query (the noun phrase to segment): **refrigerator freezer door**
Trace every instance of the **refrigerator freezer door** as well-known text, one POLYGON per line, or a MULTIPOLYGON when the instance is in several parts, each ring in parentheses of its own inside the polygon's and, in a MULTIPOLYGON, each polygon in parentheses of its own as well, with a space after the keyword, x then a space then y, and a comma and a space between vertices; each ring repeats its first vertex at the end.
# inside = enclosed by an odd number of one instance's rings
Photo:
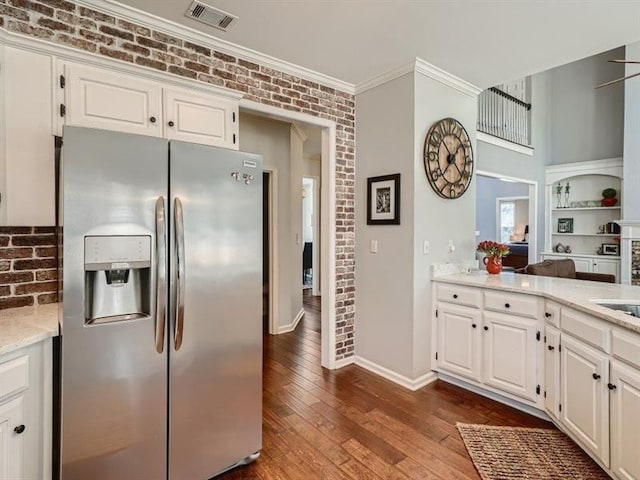
POLYGON ((170 193, 172 200, 170 211, 174 213, 171 229, 173 266, 172 279, 172 325, 170 331, 169 478, 173 480, 209 478, 261 449, 261 405, 262 337, 261 300, 262 262, 262 157, 211 147, 172 141, 170 145, 170 193), (176 270, 185 272, 181 285, 176 270), (176 334, 183 337, 176 350, 176 334), (182 325, 176 323, 181 313, 183 317, 182 325), (183 239, 185 249, 176 248, 183 239))
POLYGON ((64 127, 64 252, 63 259, 64 297, 62 331, 62 480, 166 479, 167 348, 157 344, 163 332, 156 331, 156 322, 162 314, 157 307, 156 287, 163 284, 157 281, 158 238, 156 228, 162 229, 161 207, 156 205, 158 198, 167 196, 168 174, 168 143, 161 139, 73 127, 64 127), (135 275, 127 275, 130 264, 111 263, 100 272, 85 270, 85 236, 120 238, 133 235, 151 240, 144 244, 151 249, 151 261, 135 275), (86 323, 87 297, 93 294, 84 284, 99 272, 100 278, 92 280, 92 288, 101 288, 114 299, 113 307, 118 309, 117 296, 128 288, 127 283, 138 277, 145 292, 140 299, 147 313, 134 320, 92 324, 86 323), (105 285, 105 271, 119 280, 105 285))

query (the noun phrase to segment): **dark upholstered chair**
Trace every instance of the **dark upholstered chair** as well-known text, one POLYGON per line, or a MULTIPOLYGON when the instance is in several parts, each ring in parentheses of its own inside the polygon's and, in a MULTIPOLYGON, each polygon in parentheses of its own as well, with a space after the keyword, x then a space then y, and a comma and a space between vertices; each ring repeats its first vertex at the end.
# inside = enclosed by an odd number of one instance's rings
POLYGON ((582 272, 576 272, 575 267, 575 263, 570 259, 563 259, 561 260, 547 260, 535 264, 531 264, 520 270, 516 273, 523 273, 531 275, 535 275, 575 279, 595 281, 610 283, 615 283, 615 276, 610 274, 605 274, 582 272))

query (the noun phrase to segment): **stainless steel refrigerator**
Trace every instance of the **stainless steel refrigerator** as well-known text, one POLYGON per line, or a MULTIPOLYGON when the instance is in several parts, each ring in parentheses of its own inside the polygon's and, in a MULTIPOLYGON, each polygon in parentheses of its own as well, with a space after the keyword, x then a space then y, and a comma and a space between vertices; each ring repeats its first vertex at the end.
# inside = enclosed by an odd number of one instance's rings
POLYGON ((219 148, 142 136, 66 126, 63 139, 61 179, 63 242, 63 313, 61 317, 61 479, 66 480, 204 480, 256 458, 261 447, 262 343, 261 295, 262 269, 262 157, 219 148))

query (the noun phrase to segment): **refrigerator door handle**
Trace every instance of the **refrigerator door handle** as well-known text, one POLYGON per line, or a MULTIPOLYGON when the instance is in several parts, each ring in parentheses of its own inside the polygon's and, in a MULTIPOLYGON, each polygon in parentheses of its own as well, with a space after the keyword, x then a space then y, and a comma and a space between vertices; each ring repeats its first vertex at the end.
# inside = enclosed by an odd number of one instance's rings
POLYGON ((176 275, 175 304, 174 347, 176 351, 180 349, 183 337, 184 319, 185 278, 185 257, 184 234, 183 211, 181 200, 176 196, 174 204, 174 215, 176 255, 176 275))
POLYGON ((163 196, 157 198, 155 206, 156 232, 156 313, 155 338, 156 351, 161 354, 164 348, 165 336, 166 312, 166 241, 165 218, 165 201, 163 196))

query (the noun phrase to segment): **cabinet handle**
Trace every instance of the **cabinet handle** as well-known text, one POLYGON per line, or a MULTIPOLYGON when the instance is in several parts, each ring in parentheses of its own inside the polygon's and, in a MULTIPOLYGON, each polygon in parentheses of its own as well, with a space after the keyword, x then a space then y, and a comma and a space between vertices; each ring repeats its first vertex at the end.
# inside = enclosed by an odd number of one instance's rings
POLYGON ((458 298, 458 295, 457 294, 453 294, 453 298, 456 299, 458 298))
POLYGON ((474 324, 472 324, 472 328, 475 328, 473 329, 477 328, 477 326, 474 322, 474 324))
POLYGON ((169 121, 168 124, 169 127, 173 127, 175 125, 173 121, 169 121))
POLYGON ((510 304, 508 303, 506 303, 504 304, 505 308, 510 308, 510 304))
POLYGON ((547 312, 545 312, 545 316, 546 318, 550 318, 552 315, 551 313, 547 312))
POLYGON ((609 383, 608 382, 607 386, 609 390, 615 390, 617 388, 616 385, 609 383))
POLYGON ((153 117, 149 117, 151 118, 149 119, 151 123, 155 123, 156 121, 156 117, 152 116, 153 117))
POLYGON ((485 326, 483 327, 485 331, 488 331, 489 329, 489 327, 487 326, 485 326))
POLYGON ((598 373, 593 373, 592 376, 594 380, 597 380, 601 378, 601 375, 597 374, 598 373))
POLYGON ((26 429, 25 425, 19 425, 14 428, 14 432, 17 434, 22 434, 25 430, 26 429))
POLYGON ((551 345, 548 345, 548 350, 551 351, 555 350, 555 347, 551 345))

